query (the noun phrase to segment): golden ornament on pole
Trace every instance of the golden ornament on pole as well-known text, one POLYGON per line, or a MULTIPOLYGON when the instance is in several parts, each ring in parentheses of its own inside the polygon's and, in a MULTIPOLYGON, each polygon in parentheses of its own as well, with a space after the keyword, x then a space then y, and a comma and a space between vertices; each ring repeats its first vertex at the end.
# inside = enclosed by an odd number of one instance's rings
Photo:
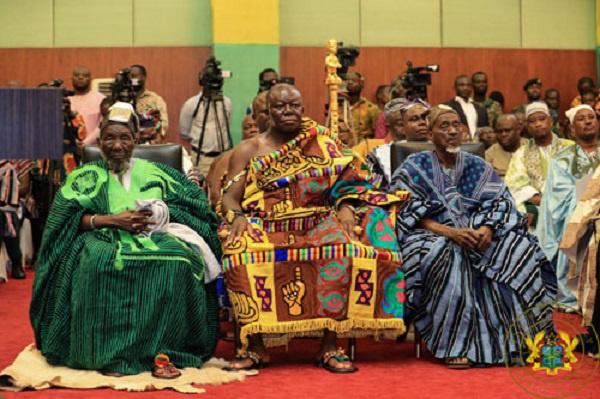
POLYGON ((339 132, 338 123, 338 91, 339 87, 342 83, 342 79, 337 74, 337 69, 342 67, 336 55, 337 51, 337 40, 333 39, 330 39, 327 44, 327 56, 325 60, 326 70, 327 76, 325 82, 328 87, 329 95, 329 128, 332 133, 337 136, 339 132))

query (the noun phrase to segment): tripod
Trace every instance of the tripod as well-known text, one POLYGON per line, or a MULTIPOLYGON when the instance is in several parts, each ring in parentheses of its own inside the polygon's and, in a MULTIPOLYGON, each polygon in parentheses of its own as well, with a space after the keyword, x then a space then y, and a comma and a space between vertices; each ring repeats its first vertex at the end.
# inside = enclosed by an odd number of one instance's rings
POLYGON ((212 109, 214 113, 214 126, 216 130, 218 145, 220 151, 217 152, 220 154, 232 148, 232 140, 229 126, 229 122, 222 92, 215 92, 206 97, 202 94, 197 104, 194 112, 192 116, 192 120, 195 119, 199 111, 201 105, 204 104, 204 111, 200 137, 197 148, 195 148, 197 154, 195 164, 197 165, 202 154, 202 149, 205 136, 209 112, 212 109), (226 149, 223 138, 223 132, 225 129, 229 143, 226 149), (224 128, 219 118, 219 109, 221 110, 225 120, 224 128))

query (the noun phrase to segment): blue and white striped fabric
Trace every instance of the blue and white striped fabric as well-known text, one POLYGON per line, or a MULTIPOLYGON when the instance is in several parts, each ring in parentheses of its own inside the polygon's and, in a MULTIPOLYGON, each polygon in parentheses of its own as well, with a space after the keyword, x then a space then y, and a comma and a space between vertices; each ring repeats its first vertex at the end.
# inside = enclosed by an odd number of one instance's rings
POLYGON ((552 302, 556 294, 556 280, 553 268, 539 247, 535 237, 527 233, 525 217, 516 210, 515 202, 506 187, 490 165, 478 157, 460 152, 454 168, 444 170, 435 152, 427 151, 409 157, 393 177, 392 191, 399 189, 412 191, 413 196, 406 208, 399 214, 397 226, 407 284, 407 308, 430 351, 436 358, 465 357, 475 363, 500 364, 505 362, 505 354, 517 351, 523 346, 523 337, 516 330, 529 336, 551 325, 552 302), (492 246, 482 253, 460 247, 454 240, 420 228, 420 221, 427 218, 452 227, 477 229, 486 224, 493 229, 492 246), (517 326, 511 330, 513 322, 517 326))

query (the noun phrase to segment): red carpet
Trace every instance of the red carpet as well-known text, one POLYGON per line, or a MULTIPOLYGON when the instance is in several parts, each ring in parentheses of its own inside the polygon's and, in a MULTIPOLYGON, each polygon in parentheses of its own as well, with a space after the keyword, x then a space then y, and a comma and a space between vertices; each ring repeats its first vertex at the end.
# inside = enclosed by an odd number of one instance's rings
MULTIPOLYGON (((515 367, 510 369, 499 367, 461 371, 449 370, 425 352, 421 360, 414 359, 412 342, 398 344, 388 341, 375 342, 369 339, 358 340, 356 365, 361 368, 358 373, 351 375, 335 375, 312 366, 319 342, 312 340, 296 340, 291 343, 287 354, 284 348, 274 349, 270 367, 255 377, 248 377, 245 382, 219 386, 206 386, 207 393, 201 398, 358 398, 372 397, 377 398, 530 398, 534 397, 516 384, 511 375, 532 375, 538 381, 533 381, 528 389, 546 397, 558 397, 585 385, 580 391, 567 397, 572 398, 596 398, 600 396, 600 369, 593 376, 594 368, 599 364, 586 357, 573 365, 575 370, 570 373, 561 371, 557 376, 546 376, 542 370, 533 374, 530 367, 515 367)), ((8 284, 0 284, 0 369, 8 366, 25 346, 34 341, 28 318, 28 311, 33 274, 29 273, 26 281, 11 280, 8 284)), ((183 394, 165 391, 136 393, 120 392, 107 389, 88 391, 54 389, 36 392, 8 393, 0 392, 0 398, 40 398, 47 399, 70 398, 134 398, 149 399, 182 398, 183 394)), ((232 353, 232 344, 220 341, 216 356, 230 358, 232 353)), ((576 318, 561 315, 561 319, 577 324, 576 318)))

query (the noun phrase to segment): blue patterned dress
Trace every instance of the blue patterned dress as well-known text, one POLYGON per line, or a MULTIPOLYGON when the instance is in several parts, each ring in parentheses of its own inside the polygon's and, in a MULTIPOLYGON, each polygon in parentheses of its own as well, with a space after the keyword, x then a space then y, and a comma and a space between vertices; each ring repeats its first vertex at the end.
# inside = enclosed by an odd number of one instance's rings
POLYGON ((407 309, 431 352, 436 358, 465 357, 475 363, 500 364, 506 360, 505 354, 517 351, 523 346, 522 337, 517 331, 529 336, 551 325, 551 304, 556 292, 556 285, 554 271, 532 235, 527 233, 525 217, 516 210, 515 202, 503 182, 490 165, 478 157, 462 152, 458 154, 455 166, 451 169, 444 169, 434 151, 425 151, 409 157, 393 176, 392 192, 397 189, 412 191, 413 197, 398 217, 397 229, 403 257, 407 290, 407 309), (492 245, 483 253, 462 248, 451 239, 420 228, 418 223, 425 218, 457 228, 479 228, 486 224, 493 229, 492 245))

